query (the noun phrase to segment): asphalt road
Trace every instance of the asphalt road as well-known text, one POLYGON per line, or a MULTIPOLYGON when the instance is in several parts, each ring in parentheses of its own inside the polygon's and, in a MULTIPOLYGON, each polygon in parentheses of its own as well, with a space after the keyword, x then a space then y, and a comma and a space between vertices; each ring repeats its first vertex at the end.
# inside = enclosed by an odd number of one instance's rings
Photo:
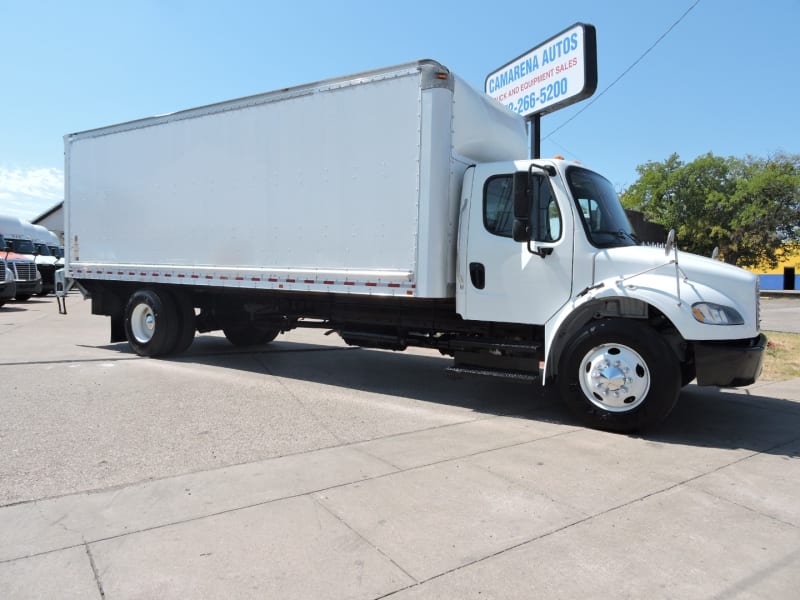
MULTIPOLYGON (((577 597, 796 598, 800 576, 800 381, 760 382, 742 391, 686 387, 675 411, 661 429, 644 436, 622 436, 584 429, 571 418, 552 389, 533 384, 455 377, 443 371, 449 360, 427 351, 403 353, 354 349, 320 332, 292 332, 253 352, 234 349, 221 335, 200 335, 186 356, 167 360, 144 359, 132 354, 126 344, 108 344, 108 319, 89 315, 89 303, 71 295, 68 316, 58 316, 53 298, 6 305, 0 312, 0 596, 11 598, 486 598, 577 597)), ((800 305, 764 302, 764 329, 797 320, 800 305)))
POLYGON ((761 329, 768 331, 777 331, 795 333, 800 333, 800 293, 784 296, 772 296, 762 297, 761 304, 761 329))

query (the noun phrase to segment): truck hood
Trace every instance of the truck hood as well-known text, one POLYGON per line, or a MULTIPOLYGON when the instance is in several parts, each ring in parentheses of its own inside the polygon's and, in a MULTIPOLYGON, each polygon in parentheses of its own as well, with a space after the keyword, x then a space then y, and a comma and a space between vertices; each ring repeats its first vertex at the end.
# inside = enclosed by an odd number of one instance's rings
MULTIPOLYGON (((674 264, 670 264, 674 259, 674 254, 665 255, 664 249, 641 246, 633 246, 607 249, 598 252, 595 258, 595 277, 597 281, 612 277, 628 277, 649 269, 658 269, 654 272, 661 274, 674 274, 674 264)), ((710 258, 678 251, 678 262, 680 269, 689 280, 695 280, 719 289, 731 286, 739 290, 742 286, 752 287, 757 279, 755 275, 741 268, 710 258)))
POLYGON ((691 314, 691 306, 701 301, 734 308, 744 318, 745 324, 736 335, 741 338, 754 336, 758 329, 759 309, 757 276, 745 270, 713 259, 679 251, 677 255, 679 269, 676 273, 675 254, 666 255, 663 249, 639 246, 599 250, 594 256, 593 285, 603 284, 600 296, 611 294, 638 298, 655 306, 667 314, 674 313, 676 304, 687 319, 682 325, 674 324, 684 331, 686 339, 703 339, 695 336, 731 336, 738 327, 702 326, 712 328, 714 333, 696 331, 697 324, 691 314), (722 334, 723 328, 728 330, 726 334, 722 334))
POLYGON ((14 252, 2 252, 0 255, 4 260, 11 261, 25 261, 34 262, 34 258, 33 255, 21 254, 14 252))

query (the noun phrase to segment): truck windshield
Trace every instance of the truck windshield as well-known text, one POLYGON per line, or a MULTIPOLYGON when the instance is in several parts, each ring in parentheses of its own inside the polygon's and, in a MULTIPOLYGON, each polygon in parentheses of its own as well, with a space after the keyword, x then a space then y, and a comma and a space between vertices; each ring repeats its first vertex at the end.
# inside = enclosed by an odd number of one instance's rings
POLYGON ((37 243, 36 242, 35 247, 36 253, 42 256, 52 256, 52 255, 49 249, 45 244, 37 243))
POLYGON ((617 195, 610 182, 598 174, 580 167, 571 167, 567 169, 567 181, 578 208, 588 238, 594 246, 605 248, 637 245, 639 241, 620 203, 617 195))
POLYGON ((11 246, 11 251, 21 254, 34 254, 34 247, 33 242, 29 240, 11 239, 6 239, 7 243, 11 246))

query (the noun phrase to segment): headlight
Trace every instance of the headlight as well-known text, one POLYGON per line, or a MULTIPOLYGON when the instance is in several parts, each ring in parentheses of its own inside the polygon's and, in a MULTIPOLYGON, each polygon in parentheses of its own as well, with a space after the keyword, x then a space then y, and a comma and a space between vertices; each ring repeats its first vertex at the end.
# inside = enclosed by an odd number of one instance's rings
POLYGON ((695 319, 700 322, 705 324, 720 325, 740 325, 744 324, 744 320, 740 314, 733 308, 712 303, 703 302, 692 304, 692 313, 695 319))

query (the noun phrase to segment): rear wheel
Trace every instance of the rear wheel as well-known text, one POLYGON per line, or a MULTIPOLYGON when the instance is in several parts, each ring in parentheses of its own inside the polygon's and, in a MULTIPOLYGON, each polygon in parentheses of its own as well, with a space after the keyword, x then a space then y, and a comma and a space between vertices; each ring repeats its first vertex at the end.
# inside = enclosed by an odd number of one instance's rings
POLYGON ((273 328, 255 325, 251 323, 245 323, 228 326, 222 329, 226 337, 233 345, 243 347, 265 344, 274 340, 280 332, 279 328, 273 328))
POLYGON ((126 306, 124 325, 127 340, 136 353, 141 356, 156 357, 170 352, 175 348, 178 338, 178 320, 175 302, 167 292, 162 290, 145 289, 134 292, 130 297, 126 306))
POLYGON ((646 324, 634 320, 609 319, 589 323, 576 333, 561 355, 558 376, 560 390, 563 398, 572 412, 592 427, 621 432, 631 432, 654 426, 664 420, 676 403, 681 385, 681 372, 677 358, 661 335, 646 324))
POLYGON ((190 298, 186 295, 177 291, 173 296, 175 300, 178 330, 174 347, 168 353, 180 354, 186 351, 191 345, 194 339, 196 328, 196 319, 193 305, 190 298))

